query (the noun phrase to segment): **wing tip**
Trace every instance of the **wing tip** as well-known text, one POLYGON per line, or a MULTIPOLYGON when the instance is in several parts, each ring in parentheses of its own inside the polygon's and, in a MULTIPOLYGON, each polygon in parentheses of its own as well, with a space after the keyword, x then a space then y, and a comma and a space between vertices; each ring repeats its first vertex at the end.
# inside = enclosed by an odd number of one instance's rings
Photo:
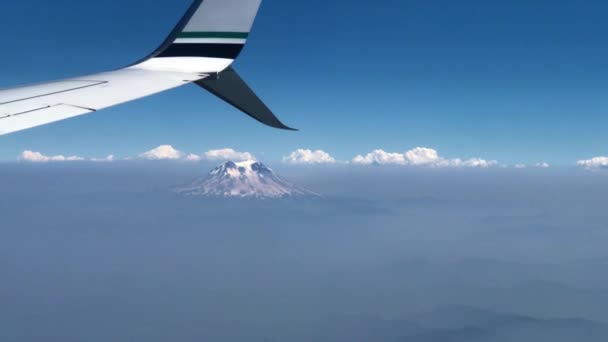
POLYGON ((270 125, 266 123, 262 122, 263 123, 271 127, 287 131, 298 132, 299 132, 299 129, 293 128, 286 125, 282 123, 281 123, 278 125, 270 125))
POLYGON ((216 96, 249 116, 259 122, 267 126, 288 131, 297 131, 299 130, 286 125, 269 109, 232 67, 229 67, 221 73, 218 78, 207 80, 205 79, 194 82, 199 86, 205 89, 216 96))
POLYGON ((287 131, 291 131, 296 132, 300 131, 299 129, 290 127, 286 125, 282 122, 273 114, 272 113, 272 118, 263 118, 254 116, 249 113, 245 112, 247 115, 266 126, 287 131))

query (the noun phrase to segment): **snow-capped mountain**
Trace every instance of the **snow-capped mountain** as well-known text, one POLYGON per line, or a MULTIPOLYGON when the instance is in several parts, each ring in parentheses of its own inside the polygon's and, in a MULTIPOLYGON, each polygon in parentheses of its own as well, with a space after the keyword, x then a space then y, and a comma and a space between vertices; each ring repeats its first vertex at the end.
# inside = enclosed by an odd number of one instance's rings
POLYGON ((320 197, 320 195, 299 187, 283 179, 277 175, 269 168, 262 163, 251 160, 237 163, 230 161, 224 163, 218 166, 211 171, 206 178, 199 179, 187 186, 176 189, 177 193, 188 196, 221 197, 252 198, 266 199, 287 198, 295 198, 320 197))

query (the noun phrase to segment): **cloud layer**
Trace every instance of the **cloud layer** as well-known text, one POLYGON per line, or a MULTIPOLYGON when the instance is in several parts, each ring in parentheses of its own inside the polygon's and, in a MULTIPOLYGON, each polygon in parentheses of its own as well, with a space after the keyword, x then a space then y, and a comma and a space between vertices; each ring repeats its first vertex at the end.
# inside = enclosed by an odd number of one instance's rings
POLYGON ((48 156, 41 154, 43 153, 27 150, 21 153, 20 159, 21 161, 37 163, 54 162, 77 161, 84 161, 85 159, 81 157, 75 156, 67 156, 62 155, 48 156))
POLYGON ((177 160, 182 158, 184 154, 170 145, 162 145, 149 151, 143 153, 139 155, 139 158, 149 160, 177 160))
POLYGON ((608 157, 594 157, 594 158, 586 160, 581 160, 577 162, 577 165, 584 168, 589 170, 593 170, 608 169, 608 157))
POLYGON ((354 164, 365 165, 406 165, 407 163, 404 154, 396 153, 389 153, 382 150, 378 149, 364 156, 360 155, 356 156, 352 161, 354 164))
MULTIPOLYGON (((170 145, 162 145, 140 154, 136 158, 128 157, 120 160, 132 160, 137 159, 153 161, 170 160, 179 161, 198 162, 203 160, 214 161, 222 161, 231 160, 237 162, 257 159, 250 152, 239 152, 229 148, 216 150, 211 150, 205 153, 201 156, 193 153, 187 154, 170 145)), ((19 160, 27 162, 39 163, 54 162, 80 161, 101 162, 111 162, 119 160, 114 155, 110 155, 104 158, 87 158, 76 156, 68 156, 60 155, 48 156, 36 151, 26 150, 20 155, 19 160)))
MULTIPOLYGON (((390 153, 379 149, 365 155, 358 155, 352 160, 352 164, 361 165, 390 165, 413 166, 487 168, 497 165, 497 161, 473 158, 467 160, 457 159, 446 159, 440 156, 436 150, 423 147, 418 147, 403 153, 390 153)), ((242 152, 229 148, 211 150, 199 155, 191 153, 187 154, 169 145, 161 145, 148 151, 139 154, 137 158, 150 161, 169 160, 195 162, 204 160, 214 162, 231 160, 237 162, 257 159, 251 152, 242 152)), ((322 150, 298 149, 283 158, 283 162, 294 165, 318 165, 339 163, 336 159, 328 153, 322 150)), ((27 150, 23 152, 20 158, 22 161, 43 163, 44 162, 75 161, 110 162, 117 160, 112 154, 104 158, 94 158, 86 159, 82 157, 74 156, 67 157, 62 155, 48 156, 41 153, 27 150)), ((134 158, 125 158, 122 160, 131 160, 134 158)))
POLYGON ((240 152, 230 148, 223 148, 225 149, 211 150, 204 154, 206 160, 213 161, 226 161, 228 160, 236 162, 252 160, 256 160, 255 156, 248 152, 240 152))
POLYGON ((192 154, 188 154, 185 158, 186 161, 193 162, 197 162, 202 160, 202 157, 198 155, 194 154, 190 153, 192 154))
POLYGON ((313 151, 309 149, 299 149, 284 157, 283 160, 286 163, 294 165, 310 165, 327 164, 331 164, 336 163, 336 159, 329 154, 324 151, 320 150, 313 151))
POLYGON ((380 149, 374 151, 365 155, 359 155, 352 159, 352 163, 359 165, 390 165, 413 166, 444 167, 458 167, 481 168, 486 168, 498 165, 497 161, 478 158, 472 158, 467 160, 463 160, 458 158, 454 159, 446 159, 440 156, 436 150, 424 147, 417 147, 404 153, 390 153, 380 149))
MULTIPOLYGON (((370 165, 391 165, 415 167, 448 168, 487 168, 499 166, 497 160, 488 160, 480 158, 471 158, 467 159, 455 158, 450 159, 442 157, 437 150, 426 147, 417 147, 408 151, 402 152, 387 152, 381 149, 377 149, 364 155, 357 155, 350 162, 337 160, 329 153, 323 150, 299 149, 282 158, 283 162, 292 165, 318 165, 337 164, 370 165)), ((112 162, 120 160, 133 160, 137 159, 153 161, 168 160, 190 162, 198 162, 202 161, 219 162, 230 160, 237 162, 257 159, 252 153, 239 151, 229 148, 210 150, 201 154, 187 153, 181 151, 170 145, 161 145, 134 157, 116 158, 113 154, 103 158, 86 158, 73 155, 69 156, 63 155, 46 155, 40 152, 29 150, 23 151, 19 157, 20 161, 36 163, 85 161, 94 162, 112 162)), ((608 169, 608 157, 596 157, 591 159, 578 161, 577 165, 589 170, 608 169)), ((547 169, 551 166, 545 162, 541 162, 534 164, 517 164, 510 166, 518 169, 533 168, 547 169)), ((506 169, 509 165, 500 165, 506 169)))
POLYGON ((103 158, 91 158, 90 161, 95 162, 112 162, 116 160, 114 155, 108 155, 107 157, 103 158))

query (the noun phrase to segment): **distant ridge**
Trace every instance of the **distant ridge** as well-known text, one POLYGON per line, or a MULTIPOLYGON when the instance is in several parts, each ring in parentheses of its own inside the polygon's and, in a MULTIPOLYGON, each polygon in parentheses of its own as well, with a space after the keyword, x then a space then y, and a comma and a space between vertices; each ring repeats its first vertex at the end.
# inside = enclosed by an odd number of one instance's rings
POLYGON ((297 186, 287 181, 275 174, 272 170, 262 163, 251 160, 237 163, 230 161, 224 163, 211 170, 207 176, 197 180, 186 186, 175 189, 176 193, 186 196, 214 197, 219 198, 241 198, 264 199, 299 198, 322 198, 320 195, 297 186))

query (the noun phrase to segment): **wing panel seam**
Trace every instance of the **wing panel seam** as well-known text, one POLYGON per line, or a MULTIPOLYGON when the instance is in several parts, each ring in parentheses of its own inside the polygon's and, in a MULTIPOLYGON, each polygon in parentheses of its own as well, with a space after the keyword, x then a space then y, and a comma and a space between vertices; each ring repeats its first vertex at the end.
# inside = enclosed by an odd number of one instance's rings
POLYGON ((97 83, 87 85, 79 87, 72 88, 59 91, 48 93, 43 94, 29 97, 0 103, 0 105, 4 105, 33 99, 47 96, 59 94, 71 91, 83 89, 101 85, 109 83, 108 81, 92 81, 97 83))
POLYGON ((46 106, 37 108, 30 110, 29 110, 22 112, 11 114, 7 114, 3 116, 0 116, 0 119, 4 119, 17 116, 26 114, 37 111, 47 109, 53 107, 49 105, 46 106))

